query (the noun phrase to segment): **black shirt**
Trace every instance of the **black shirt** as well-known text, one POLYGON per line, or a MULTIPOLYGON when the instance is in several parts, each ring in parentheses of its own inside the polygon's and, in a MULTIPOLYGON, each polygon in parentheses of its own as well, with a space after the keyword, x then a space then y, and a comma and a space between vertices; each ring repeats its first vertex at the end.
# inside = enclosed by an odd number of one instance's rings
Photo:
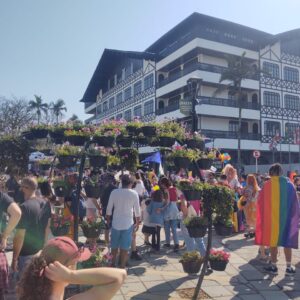
POLYGON ((8 207, 13 203, 13 199, 6 194, 2 192, 0 192, 0 232, 2 232, 3 226, 4 225, 2 221, 3 219, 3 214, 7 212, 8 207))
POLYGON ((100 198, 101 203, 102 207, 102 213, 104 217, 106 214, 106 209, 108 205, 110 195, 112 191, 116 189, 116 186, 112 184, 108 184, 110 185, 106 186, 101 197, 100 198))
POLYGON ((16 229, 26 229, 23 246, 20 253, 20 256, 24 256, 36 254, 40 250, 43 248, 45 239, 45 230, 47 226, 48 221, 51 217, 51 208, 49 203, 43 200, 37 199, 33 199, 27 200, 21 205, 22 214, 21 219, 16 229))

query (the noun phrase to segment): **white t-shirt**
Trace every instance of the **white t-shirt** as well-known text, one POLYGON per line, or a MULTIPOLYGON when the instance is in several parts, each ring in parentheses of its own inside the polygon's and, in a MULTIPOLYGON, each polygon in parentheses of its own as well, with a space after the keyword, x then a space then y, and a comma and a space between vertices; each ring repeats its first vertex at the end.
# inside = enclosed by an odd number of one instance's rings
MULTIPOLYGON (((96 209, 96 207, 92 199, 93 198, 90 198, 88 197, 85 202, 85 207, 88 209, 96 209)), ((98 198, 97 201, 99 204, 98 198)))
POLYGON ((136 191, 131 189, 125 188, 120 188, 112 191, 109 200, 106 212, 110 217, 112 215, 112 211, 114 208, 112 227, 117 230, 126 230, 130 228, 133 224, 133 212, 136 217, 141 217, 141 212, 139 202, 139 197, 136 191))
POLYGON ((138 194, 139 196, 143 196, 144 195, 146 191, 143 181, 138 181, 137 180, 136 185, 134 189, 138 194))

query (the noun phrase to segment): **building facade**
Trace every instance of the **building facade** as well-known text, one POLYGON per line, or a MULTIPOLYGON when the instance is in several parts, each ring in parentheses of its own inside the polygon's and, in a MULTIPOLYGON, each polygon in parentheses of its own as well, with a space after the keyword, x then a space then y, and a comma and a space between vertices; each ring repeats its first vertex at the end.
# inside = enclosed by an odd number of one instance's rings
POLYGON ((300 29, 277 35, 273 35, 234 23, 196 13, 194 13, 168 32, 143 52, 130 52, 106 49, 103 54, 82 100, 85 104, 85 112, 93 115, 87 122, 100 122, 105 119, 122 118, 129 120, 136 116, 146 121, 153 120, 162 121, 168 119, 175 119, 190 123, 192 118, 181 113, 180 102, 190 97, 187 81, 192 78, 197 78, 202 80, 196 108, 198 130, 212 140, 212 145, 228 151, 235 161, 237 150, 239 104, 242 108, 242 121, 241 138, 242 160, 244 164, 253 164, 252 151, 262 150, 261 163, 269 164, 275 160, 285 163, 299 161, 299 139, 300 85, 299 81, 300 61, 300 29), (226 55, 240 56, 244 53, 248 61, 253 67, 262 69, 261 75, 242 80, 243 99, 240 104, 227 86, 229 82, 220 82, 221 73, 228 68, 226 55))

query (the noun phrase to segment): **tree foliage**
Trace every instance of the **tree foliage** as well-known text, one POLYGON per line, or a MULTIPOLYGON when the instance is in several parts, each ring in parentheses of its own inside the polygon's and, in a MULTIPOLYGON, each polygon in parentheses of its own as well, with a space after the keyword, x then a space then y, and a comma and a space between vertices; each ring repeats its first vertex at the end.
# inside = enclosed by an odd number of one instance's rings
POLYGON ((39 125, 41 118, 43 112, 46 116, 48 112, 48 108, 49 108, 47 103, 43 103, 42 97, 40 96, 34 95, 35 99, 36 100, 33 100, 29 101, 29 106, 30 110, 35 111, 37 115, 37 120, 39 125))

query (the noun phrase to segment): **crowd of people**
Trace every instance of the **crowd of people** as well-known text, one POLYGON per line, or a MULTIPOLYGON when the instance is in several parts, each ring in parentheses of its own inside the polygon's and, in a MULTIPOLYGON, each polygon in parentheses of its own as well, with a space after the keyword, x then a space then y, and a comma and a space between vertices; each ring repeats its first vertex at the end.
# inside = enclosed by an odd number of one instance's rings
MULTIPOLYGON (((147 172, 139 171, 134 174, 127 172, 120 174, 105 172, 99 174, 99 183, 101 187, 100 199, 88 198, 82 191, 83 212, 79 217, 97 218, 98 216, 105 218, 106 224, 104 239, 112 254, 112 269, 102 268, 76 270, 75 265, 79 261, 88 259, 91 255, 87 247, 76 245, 73 240, 73 227, 67 237, 50 238, 50 221, 56 206, 62 206, 66 215, 72 215, 76 195, 75 190, 78 174, 67 172, 59 175, 68 179, 75 189, 69 198, 55 197, 54 193, 45 197, 39 191, 36 176, 32 174, 23 178, 18 178, 12 173, 7 177, 3 177, 0 193, 1 232, 0 273, 0 290, 2 298, 8 283, 8 266, 5 252, 8 237, 14 232, 13 247, 12 272, 18 272, 18 299, 62 299, 66 285, 70 283, 94 285, 92 289, 78 295, 73 299, 97 299, 96 295, 101 295, 101 299, 110 299, 117 291, 124 281, 129 258, 135 260, 143 260, 136 244, 136 233, 141 225, 145 245, 149 247, 154 254, 160 254, 161 247, 175 251, 198 251, 204 257, 206 250, 205 240, 201 238, 191 238, 183 221, 187 218, 203 215, 201 200, 188 201, 176 185, 177 180, 193 176, 184 170, 174 173, 158 176, 153 169, 147 172), (164 228, 165 241, 161 243, 161 232, 164 228), (179 232, 185 242, 180 245, 179 232), (9 217, 5 218, 6 213, 9 217)), ((278 271, 277 265, 277 246, 283 246, 287 265, 286 275, 295 275, 295 270, 292 266, 292 248, 298 248, 299 203, 297 198, 300 179, 296 176, 291 180, 284 176, 280 165, 276 164, 271 167, 268 175, 249 174, 239 177, 235 168, 228 163, 219 175, 211 170, 200 171, 198 179, 212 185, 226 186, 234 191, 232 222, 233 232, 244 232, 244 238, 249 239, 255 238, 255 242, 258 246, 259 259, 268 261, 265 271, 275 275, 278 271), (288 203, 282 209, 284 202, 288 203), (272 203, 268 208, 266 203, 272 203)), ((92 170, 86 168, 83 180, 91 175, 92 170)))

